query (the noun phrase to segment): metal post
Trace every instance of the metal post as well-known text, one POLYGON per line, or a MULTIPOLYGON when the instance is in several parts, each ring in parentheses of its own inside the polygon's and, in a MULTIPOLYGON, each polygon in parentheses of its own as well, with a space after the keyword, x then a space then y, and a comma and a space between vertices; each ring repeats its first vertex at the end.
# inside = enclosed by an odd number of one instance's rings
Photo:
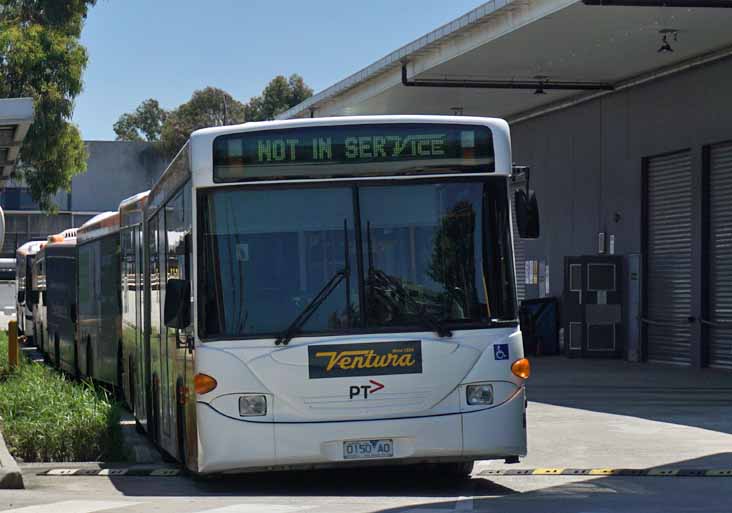
POLYGON ((18 341, 17 320, 13 320, 8 322, 8 359, 9 367, 12 371, 18 367, 19 348, 18 341))

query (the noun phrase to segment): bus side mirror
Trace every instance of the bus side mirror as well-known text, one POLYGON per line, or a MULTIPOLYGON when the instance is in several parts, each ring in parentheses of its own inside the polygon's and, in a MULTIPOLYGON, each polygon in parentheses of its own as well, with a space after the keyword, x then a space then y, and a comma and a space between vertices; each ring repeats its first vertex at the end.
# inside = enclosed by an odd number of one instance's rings
POLYGON ((540 227, 538 203, 534 192, 521 189, 515 192, 515 203, 516 219, 520 238, 527 239, 535 239, 540 237, 540 227))
POLYGON ((183 329, 190 325, 190 285, 188 280, 184 280, 172 278, 166 282, 164 312, 164 323, 166 327, 176 329, 183 329))
POLYGON ((21 304, 24 303, 25 299, 25 292, 24 290, 20 290, 17 294, 17 303, 21 304))

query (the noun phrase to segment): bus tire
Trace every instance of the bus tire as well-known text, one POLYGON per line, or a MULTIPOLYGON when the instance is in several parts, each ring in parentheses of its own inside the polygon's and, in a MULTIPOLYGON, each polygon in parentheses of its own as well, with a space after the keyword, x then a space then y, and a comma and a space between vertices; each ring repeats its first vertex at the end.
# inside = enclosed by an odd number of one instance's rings
POLYGON ((135 384, 134 377, 134 361, 132 355, 130 355, 128 365, 128 385, 130 400, 129 408, 130 412, 134 415, 136 408, 135 384))
POLYGON ((186 432, 185 419, 185 403, 183 395, 183 385, 182 380, 179 379, 176 385, 176 429, 178 452, 179 459, 184 468, 186 467, 186 440, 185 436, 186 432))
POLYGON ((79 351, 78 342, 74 338, 74 345, 73 368, 74 376, 77 380, 81 378, 81 374, 79 362, 79 351))
POLYGON ((159 411, 160 400, 159 399, 159 388, 157 374, 153 374, 152 381, 152 407, 150 412, 148 412, 148 418, 150 426, 150 432, 151 438, 156 445, 159 445, 160 440, 159 433, 160 420, 159 411))
POLYGON ((440 463, 436 465, 436 473, 441 477, 445 477, 456 480, 460 480, 469 479, 474 467, 474 461, 470 461, 468 462, 462 462, 440 463))
POLYGON ((87 336, 86 353, 86 376, 89 380, 93 380, 93 360, 92 356, 91 340, 90 336, 87 336))
POLYGON ((124 390, 124 372, 123 363, 122 348, 121 344, 118 344, 116 372, 116 382, 114 387, 115 395, 115 399, 120 403, 125 406, 127 405, 124 390))
POLYGON ((56 368, 60 370, 61 367, 60 362, 61 364, 60 351, 60 342, 59 337, 57 332, 54 337, 54 363, 56 368))

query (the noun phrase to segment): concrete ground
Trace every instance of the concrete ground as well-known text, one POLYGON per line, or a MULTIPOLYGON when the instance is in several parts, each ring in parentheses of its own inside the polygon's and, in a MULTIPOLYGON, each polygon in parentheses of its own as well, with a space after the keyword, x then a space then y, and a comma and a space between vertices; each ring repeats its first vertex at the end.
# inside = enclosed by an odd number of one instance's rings
POLYGON ((505 469, 549 467, 564 468, 638 468, 732 469, 732 373, 698 371, 610 361, 570 360, 558 357, 534 359, 534 374, 530 382, 528 420, 531 453, 518 465, 507 466, 502 462, 479 462, 470 480, 458 482, 396 470, 334 471, 248 475, 200 481, 184 477, 86 477, 78 476, 54 477, 38 475, 50 465, 24 465, 26 491, 0 491, 0 509, 22 513, 161 512, 256 513, 331 512, 436 513, 450 511, 519 512, 710 512, 729 513, 732 509, 732 477, 572 476, 496 476, 489 473, 505 469))

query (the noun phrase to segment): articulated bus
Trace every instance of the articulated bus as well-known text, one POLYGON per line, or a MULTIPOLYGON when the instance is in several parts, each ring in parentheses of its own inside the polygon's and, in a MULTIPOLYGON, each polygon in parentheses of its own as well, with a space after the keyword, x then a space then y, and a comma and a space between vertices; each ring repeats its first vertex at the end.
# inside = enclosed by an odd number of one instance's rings
MULTIPOLYGON (((123 345, 129 358, 122 370, 126 397, 131 398, 138 421, 161 448, 198 474, 375 464, 427 465, 459 476, 470 472, 475 459, 516 459, 526 453, 525 382, 529 375, 517 319, 509 181, 513 172, 508 125, 502 120, 471 117, 411 116, 373 116, 251 123, 196 131, 149 193, 124 201, 120 208, 123 345)), ((84 289, 80 273, 79 294, 99 295, 99 290, 84 289)), ((516 218, 530 218, 526 201, 516 218)), ((79 261, 84 246, 79 232, 79 261)))

